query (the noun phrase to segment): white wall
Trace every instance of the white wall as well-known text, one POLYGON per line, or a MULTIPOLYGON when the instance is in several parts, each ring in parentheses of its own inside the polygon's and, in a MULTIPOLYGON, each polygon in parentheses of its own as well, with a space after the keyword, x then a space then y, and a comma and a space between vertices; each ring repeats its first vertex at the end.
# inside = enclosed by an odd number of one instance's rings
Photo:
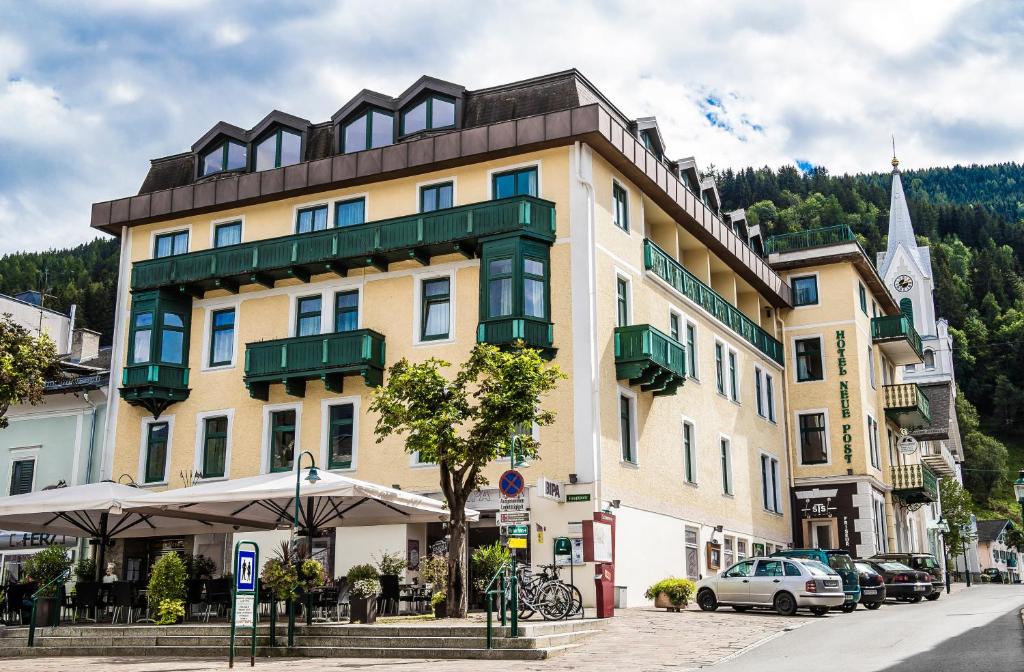
POLYGON ((648 586, 666 577, 685 577, 684 521, 657 514, 623 506, 614 511, 616 518, 616 533, 615 546, 616 562, 615 585, 627 587, 627 607, 637 607, 653 604, 642 595, 648 586))
MULTIPOLYGON (((336 538, 335 573, 339 576, 344 576, 353 565, 367 563, 376 564, 383 551, 398 553, 405 559, 407 550, 407 539, 410 535, 407 529, 415 526, 400 525, 386 525, 355 527, 337 527, 336 538)), ((425 539, 421 544, 421 554, 425 545, 425 539)), ((413 534, 413 539, 419 535, 413 534)))

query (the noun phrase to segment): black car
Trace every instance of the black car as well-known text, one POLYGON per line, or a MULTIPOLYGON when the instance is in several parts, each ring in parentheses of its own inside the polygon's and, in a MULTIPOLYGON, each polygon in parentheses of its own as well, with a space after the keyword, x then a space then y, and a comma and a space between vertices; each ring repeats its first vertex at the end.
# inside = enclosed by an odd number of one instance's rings
POLYGON ((859 580, 861 588, 861 596, 860 603, 870 610, 878 609, 885 601, 887 594, 884 576, 880 573, 870 564, 860 560, 856 560, 854 565, 859 574, 859 580))
POLYGON ((1006 573, 999 569, 994 567, 990 568, 986 568, 981 573, 988 576, 992 583, 1009 583, 1008 578, 1006 573))
POLYGON ((944 589, 941 567, 934 557, 928 554, 920 553, 887 553, 874 556, 871 560, 884 561, 894 561, 899 562, 915 570, 924 572, 930 575, 930 580, 932 584, 932 591, 924 597, 930 601, 938 600, 944 589))
POLYGON ((932 591, 930 576, 924 572, 915 570, 902 563, 892 560, 871 560, 864 561, 884 577, 887 597, 900 601, 919 602, 932 591))

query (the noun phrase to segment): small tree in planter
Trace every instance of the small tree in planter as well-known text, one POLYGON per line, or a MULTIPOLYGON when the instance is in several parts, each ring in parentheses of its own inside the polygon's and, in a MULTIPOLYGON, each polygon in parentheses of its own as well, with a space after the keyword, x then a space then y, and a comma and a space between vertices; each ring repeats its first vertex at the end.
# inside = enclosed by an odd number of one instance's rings
POLYGON ((655 607, 678 612, 687 606, 696 586, 692 581, 686 579, 666 578, 650 586, 645 593, 645 598, 655 600, 655 607))
POLYGON ((419 570, 420 576, 424 583, 429 586, 432 592, 431 603, 435 616, 439 618, 444 617, 447 613, 446 605, 448 570, 448 558, 443 555, 431 555, 420 559, 419 570))
MULTIPOLYGON (((474 576, 473 586, 480 597, 499 568, 511 559, 511 551, 498 542, 474 549, 471 555, 471 564, 474 576)), ((481 598, 486 601, 485 597, 481 598)))
POLYGON ((377 598, 381 592, 378 569, 370 564, 362 564, 351 567, 347 575, 347 580, 351 587, 350 596, 351 615, 350 620, 354 622, 358 621, 367 624, 375 622, 377 609, 377 598))
POLYGON ((93 558, 81 557, 76 564, 74 572, 77 581, 86 582, 95 581, 96 573, 96 562, 93 558))
POLYGON ((180 617, 184 616, 184 603, 186 592, 187 569, 185 563, 177 553, 170 553, 163 556, 154 564, 148 585, 148 592, 147 596, 150 607, 157 615, 157 625, 167 625, 175 623, 180 617))
POLYGON ((443 618, 446 616, 447 608, 447 598, 445 590, 434 591, 431 597, 431 605, 435 618, 443 618))
POLYGON ((59 607, 58 600, 60 587, 57 582, 49 586, 45 586, 70 570, 72 563, 65 548, 58 546, 52 545, 37 553, 28 560, 23 568, 24 575, 32 577, 41 591, 36 611, 36 626, 50 626, 59 615, 59 607))
POLYGON ((276 646, 276 625, 277 601, 286 601, 294 598, 298 585, 298 574, 295 566, 281 558, 270 558, 262 568, 261 577, 264 589, 268 591, 272 598, 270 617, 271 646, 276 646))
POLYGON ((326 581, 325 569, 321 563, 314 559, 307 559, 299 562, 295 565, 299 589, 305 598, 306 621, 307 625, 312 625, 312 591, 324 585, 326 581))

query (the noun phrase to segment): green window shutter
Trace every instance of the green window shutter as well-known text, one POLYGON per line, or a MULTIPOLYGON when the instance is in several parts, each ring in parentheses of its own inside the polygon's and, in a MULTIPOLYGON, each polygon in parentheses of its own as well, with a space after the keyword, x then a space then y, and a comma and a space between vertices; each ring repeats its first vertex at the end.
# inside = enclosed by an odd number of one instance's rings
POLYGON ((902 298, 899 304, 900 310, 905 317, 913 324, 913 306, 912 302, 910 298, 902 298))
POLYGON ((26 494, 31 492, 33 483, 35 459, 15 460, 12 465, 12 474, 9 492, 10 495, 26 494))

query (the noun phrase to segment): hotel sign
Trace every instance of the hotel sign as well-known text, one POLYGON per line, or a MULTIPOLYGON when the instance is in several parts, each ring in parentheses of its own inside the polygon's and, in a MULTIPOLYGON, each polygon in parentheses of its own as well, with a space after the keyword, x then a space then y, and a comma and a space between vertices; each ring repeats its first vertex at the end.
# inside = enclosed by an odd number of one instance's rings
MULTIPOLYGON (((839 377, 839 393, 841 412, 841 416, 844 420, 852 418, 850 407, 850 394, 848 380, 844 377, 848 375, 846 354, 845 330, 836 330, 836 339, 837 360, 839 377)), ((843 422, 841 426, 842 432, 843 458, 846 463, 851 463, 853 454, 852 441, 852 423, 843 422)))

